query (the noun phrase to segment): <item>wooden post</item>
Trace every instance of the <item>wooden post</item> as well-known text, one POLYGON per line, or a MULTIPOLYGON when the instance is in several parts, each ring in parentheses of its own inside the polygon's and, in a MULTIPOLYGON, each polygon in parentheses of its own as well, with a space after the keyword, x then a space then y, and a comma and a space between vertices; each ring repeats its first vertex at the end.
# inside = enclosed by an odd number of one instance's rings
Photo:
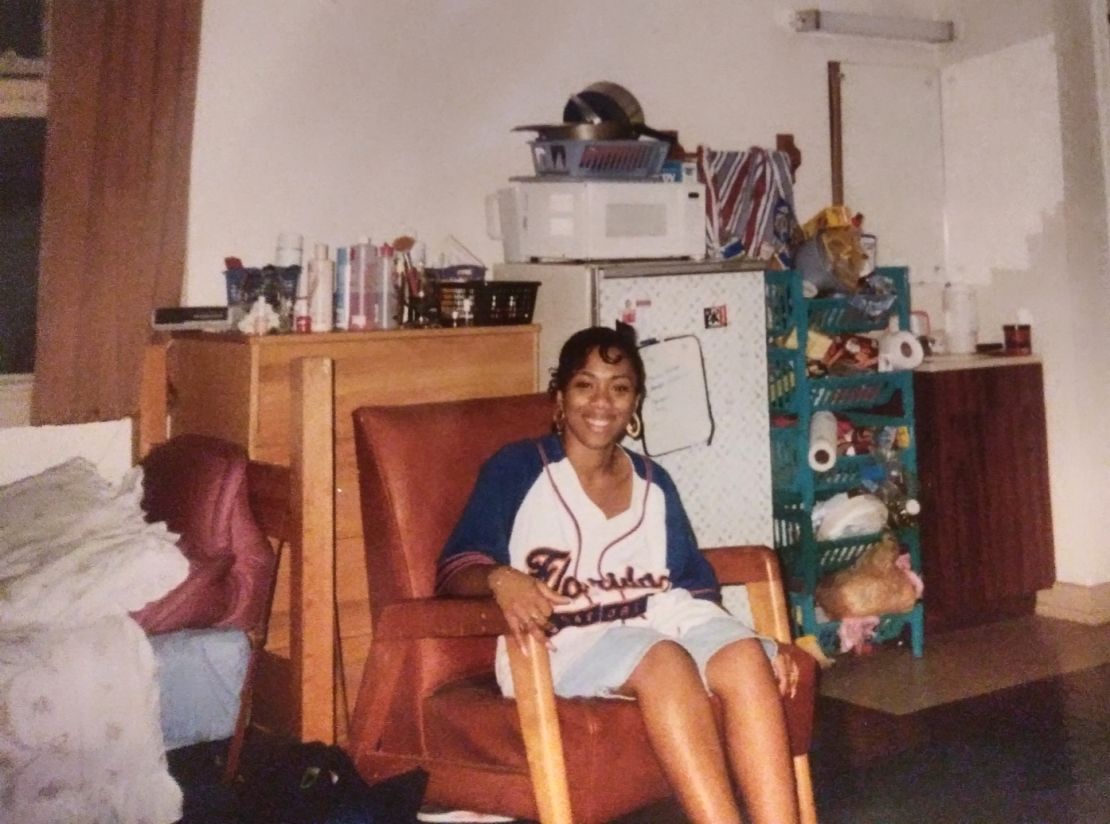
POLYGON ((841 98, 841 83, 842 79, 839 61, 830 61, 827 65, 828 97, 829 103, 830 149, 832 196, 832 205, 844 205, 842 129, 841 98))
POLYGON ((133 420, 132 433, 133 463, 141 461, 153 447, 166 440, 168 436, 168 378, 167 361, 168 339, 156 337, 144 347, 139 390, 139 412, 133 420))
POLYGON ((291 472, 293 529, 290 549, 291 623, 290 647, 300 740, 334 743, 336 734, 335 678, 335 505, 333 423, 334 412, 333 363, 329 358, 299 358, 291 364, 292 412, 291 472))

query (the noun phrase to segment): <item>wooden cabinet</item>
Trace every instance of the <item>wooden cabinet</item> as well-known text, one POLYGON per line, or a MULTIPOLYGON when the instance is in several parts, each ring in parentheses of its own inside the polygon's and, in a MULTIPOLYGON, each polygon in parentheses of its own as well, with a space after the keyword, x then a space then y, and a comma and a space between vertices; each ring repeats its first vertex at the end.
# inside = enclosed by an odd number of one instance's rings
MULTIPOLYGON (((192 432, 225 438, 244 446, 252 460, 288 465, 290 452, 290 366, 300 358, 325 357, 334 361, 335 559, 341 669, 339 685, 351 703, 356 697, 370 638, 370 619, 351 414, 356 407, 371 404, 403 404, 530 393, 537 384, 538 326, 505 326, 458 329, 413 330, 254 337, 183 332, 174 336, 169 353, 169 381, 171 389, 170 434, 192 432)), ((296 730, 296 720, 287 717, 290 638, 290 572, 286 552, 279 571, 261 684, 256 689, 256 714, 270 727, 296 730)))
POLYGON ((1034 358, 996 359, 978 358, 955 364, 956 368, 944 368, 944 360, 929 364, 915 373, 915 387, 922 508, 921 525, 926 622, 930 630, 952 629, 1033 612, 1037 590, 1051 587, 1055 579, 1054 552, 1049 490, 1046 429, 1042 365, 1034 358))

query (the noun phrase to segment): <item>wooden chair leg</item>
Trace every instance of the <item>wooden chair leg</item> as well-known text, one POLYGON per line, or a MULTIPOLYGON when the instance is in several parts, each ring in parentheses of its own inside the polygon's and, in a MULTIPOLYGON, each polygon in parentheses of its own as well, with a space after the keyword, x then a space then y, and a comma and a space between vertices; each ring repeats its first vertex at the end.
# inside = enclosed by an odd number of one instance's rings
POLYGON ((253 693, 253 683, 257 666, 257 662, 262 650, 252 641, 251 650, 243 685, 240 691, 240 704, 235 726, 229 745, 222 778, 224 782, 229 784, 234 783, 238 773, 241 756, 251 719, 251 704, 253 693))
POLYGON ((548 652, 542 643, 528 635, 526 654, 521 651, 513 639, 509 638, 508 649, 516 702, 539 816, 541 824, 573 824, 562 743, 557 719, 548 652))
POLYGON ((795 778, 801 824, 817 824, 817 818, 812 779, 808 754, 794 756, 794 766, 795 778))

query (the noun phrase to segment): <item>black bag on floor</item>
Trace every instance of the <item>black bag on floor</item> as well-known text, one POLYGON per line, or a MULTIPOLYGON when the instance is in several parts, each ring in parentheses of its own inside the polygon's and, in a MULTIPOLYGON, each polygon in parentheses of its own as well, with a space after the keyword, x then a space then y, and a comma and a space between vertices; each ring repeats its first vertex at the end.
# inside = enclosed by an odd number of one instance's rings
POLYGON ((319 743, 282 742, 268 746, 255 764, 244 765, 242 782, 238 786, 240 820, 244 824, 412 824, 421 805, 428 778, 426 771, 417 770, 394 777, 370 786, 361 778, 348 754, 340 748, 319 743))

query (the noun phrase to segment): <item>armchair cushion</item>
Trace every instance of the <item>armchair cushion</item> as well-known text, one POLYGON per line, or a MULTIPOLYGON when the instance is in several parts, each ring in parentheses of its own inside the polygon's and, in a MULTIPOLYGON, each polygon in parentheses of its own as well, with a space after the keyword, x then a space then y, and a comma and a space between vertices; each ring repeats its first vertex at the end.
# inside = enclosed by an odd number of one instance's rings
MULTIPOLYGON (((669 796, 670 790, 649 745, 639 709, 633 700, 576 698, 558 700, 557 709, 569 784, 572 789, 577 820, 602 821, 669 796), (612 776, 621 776, 621 780, 613 783, 612 776)), ((477 768, 498 768, 527 777, 527 768, 519 717, 515 701, 502 697, 492 674, 461 680, 440 688, 424 702, 427 755, 438 761, 472 764, 477 768)), ((516 784, 506 781, 502 786, 507 796, 519 786, 530 796, 532 789, 526 780, 516 784)), ((496 809, 513 810, 521 805, 505 797, 496 809)), ((491 807, 487 791, 483 802, 491 807)))

